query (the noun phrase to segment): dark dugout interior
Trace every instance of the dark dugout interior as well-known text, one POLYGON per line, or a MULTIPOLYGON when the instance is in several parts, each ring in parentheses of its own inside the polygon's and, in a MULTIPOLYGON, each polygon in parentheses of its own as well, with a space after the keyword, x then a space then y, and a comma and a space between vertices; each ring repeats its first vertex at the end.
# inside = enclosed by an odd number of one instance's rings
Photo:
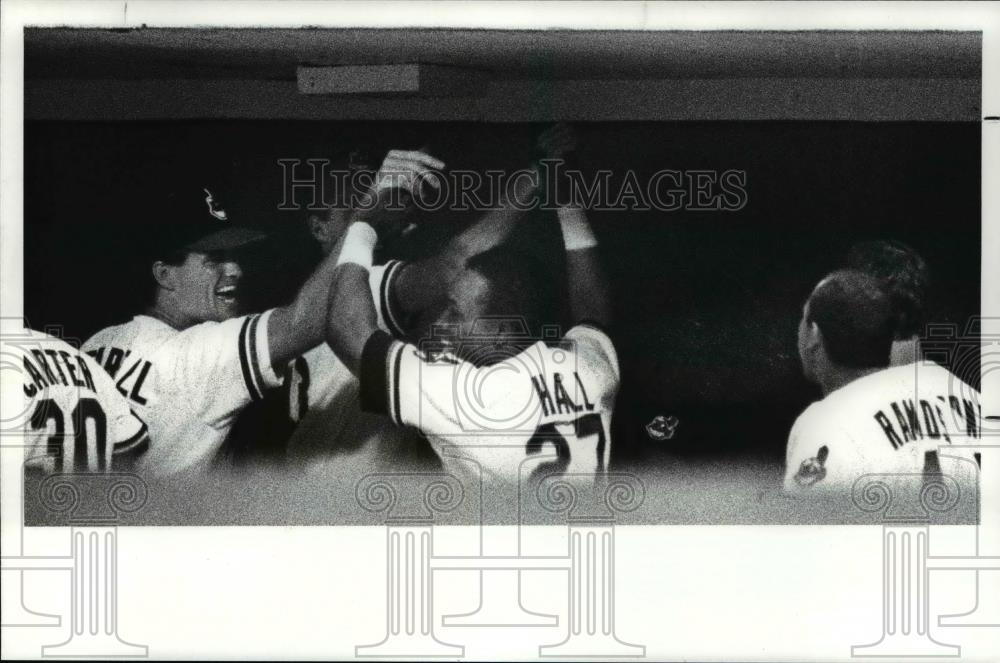
MULTIPOLYGON (((800 376, 795 340, 801 305, 816 281, 836 266, 854 241, 890 237, 910 244, 926 258, 932 270, 931 322, 953 324, 959 333, 979 310, 979 124, 975 123, 771 122, 580 123, 579 167, 587 174, 606 168, 609 198, 624 207, 641 208, 643 198, 627 196, 626 174, 632 171, 643 186, 658 171, 744 171, 746 203, 738 210, 607 210, 591 212, 616 298, 615 342, 621 358, 623 381, 616 414, 615 459, 668 459, 675 454, 749 453, 779 463, 793 418, 819 393, 800 376), (651 441, 643 426, 660 414, 679 418, 671 440, 651 441)), ((25 298, 27 319, 36 329, 56 325, 81 340, 105 326, 128 319, 143 307, 149 268, 137 247, 150 235, 158 196, 183 187, 211 186, 236 221, 265 229, 275 238, 272 247, 247 264, 249 307, 257 309, 284 301, 320 257, 305 229, 306 211, 279 210, 291 190, 279 159, 337 159, 352 148, 372 156, 373 167, 388 147, 429 147, 455 168, 515 168, 526 163, 532 139, 545 124, 188 121, 121 123, 28 122, 25 141, 25 298)), ((518 232, 546 250, 553 279, 564 279, 551 215, 536 212, 518 232)), ((423 214, 422 224, 448 230, 476 215, 443 211, 423 214)), ((442 233, 419 233, 409 248, 416 255, 436 249, 442 233)), ((296 204, 308 206, 310 192, 294 190, 296 204)), ((309 178, 304 163, 295 177, 309 178)), ((977 387, 979 375, 964 376, 977 387)))
MULTIPOLYGON (((327 159, 340 164, 355 150, 375 167, 387 148, 427 148, 454 169, 519 168, 526 164, 535 135, 554 121, 570 121, 580 133, 578 166, 587 173, 608 170, 607 191, 614 202, 631 172, 642 187, 657 171, 743 172, 745 198, 736 210, 641 210, 641 201, 624 196, 616 208, 590 212, 616 297, 615 343, 621 360, 622 382, 614 419, 612 462, 615 469, 638 470, 657 482, 635 522, 680 523, 790 522, 787 509, 755 501, 761 489, 777 489, 788 433, 796 416, 821 393, 801 377, 795 335, 803 301, 857 240, 887 238, 907 242, 926 258, 933 276, 928 312, 944 359, 970 384, 979 387, 978 337, 971 323, 980 306, 980 166, 981 34, 970 32, 681 32, 315 29, 173 29, 85 30, 63 28, 25 30, 24 302, 28 324, 80 340, 143 309, 149 285, 148 264, 141 250, 164 231, 155 220, 161 199, 171 191, 209 186, 239 222, 268 230, 273 242, 246 258, 247 306, 258 309, 284 301, 320 258, 300 211, 279 209, 287 185, 279 159, 327 159), (361 86, 381 83, 374 66, 401 66, 425 62, 455 73, 455 86, 400 93, 305 94, 297 83, 297 67, 360 67, 361 86), (672 438, 653 440, 645 427, 657 415, 678 419, 672 438)), ((153 521, 166 523, 360 523, 356 507, 333 513, 318 501, 309 508, 215 516, 187 503, 153 521)), ((420 232, 394 250, 409 258, 429 253, 473 214, 442 211, 423 215, 420 232)), ((552 213, 531 213, 517 237, 545 257, 552 279, 562 281, 561 251, 552 213)))

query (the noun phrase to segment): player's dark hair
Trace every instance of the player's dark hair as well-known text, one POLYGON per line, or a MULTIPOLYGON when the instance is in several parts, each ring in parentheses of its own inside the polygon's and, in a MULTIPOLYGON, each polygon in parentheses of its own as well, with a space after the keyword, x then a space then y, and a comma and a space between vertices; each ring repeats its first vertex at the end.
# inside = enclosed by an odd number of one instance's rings
POLYGON ((556 323, 556 296, 550 271, 542 261, 530 254, 508 245, 500 245, 466 259, 466 267, 476 271, 488 279, 491 285, 487 315, 497 317, 504 316, 524 318, 531 334, 538 338, 542 324, 556 323))
POLYGON ((839 366, 853 368, 883 368, 888 367, 897 318, 891 298, 879 279, 870 274, 856 270, 838 270, 824 278, 809 297, 806 322, 817 324, 823 336, 824 347, 831 361, 839 366))
POLYGON ((156 280, 152 274, 151 268, 154 263, 159 262, 175 266, 182 265, 187 258, 188 252, 181 249, 176 249, 153 253, 150 253, 144 267, 144 277, 146 286, 144 303, 150 305, 155 302, 159 286, 156 280))
POLYGON ((926 323, 926 304, 930 279, 927 263, 918 253, 904 243, 892 240, 863 241, 852 246, 847 257, 847 267, 873 275, 880 280, 890 296, 897 316, 895 339, 907 339, 919 334, 926 323))

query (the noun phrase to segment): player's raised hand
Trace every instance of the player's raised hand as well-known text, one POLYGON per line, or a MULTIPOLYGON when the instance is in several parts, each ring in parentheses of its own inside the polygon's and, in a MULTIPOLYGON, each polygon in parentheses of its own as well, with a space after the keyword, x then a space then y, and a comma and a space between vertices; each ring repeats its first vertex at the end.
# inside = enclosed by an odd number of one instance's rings
POLYGON ((379 195, 383 192, 395 188, 399 188, 413 195, 418 194, 421 187, 426 183, 436 188, 440 188, 440 183, 437 178, 432 176, 434 172, 445 168, 445 163, 423 151, 390 150, 387 154, 376 175, 375 181, 372 188, 375 195, 379 195))
POLYGON ((413 196, 420 195, 421 188, 426 184, 440 189, 440 180, 434 173, 445 167, 445 163, 421 150, 390 150, 383 161, 362 204, 356 211, 357 219, 366 221, 374 227, 381 238, 397 233, 404 224, 412 205, 413 196))
POLYGON ((543 157, 549 159, 561 159, 576 149, 577 143, 577 135, 571 126, 565 123, 558 123, 542 132, 537 139, 536 144, 543 157))

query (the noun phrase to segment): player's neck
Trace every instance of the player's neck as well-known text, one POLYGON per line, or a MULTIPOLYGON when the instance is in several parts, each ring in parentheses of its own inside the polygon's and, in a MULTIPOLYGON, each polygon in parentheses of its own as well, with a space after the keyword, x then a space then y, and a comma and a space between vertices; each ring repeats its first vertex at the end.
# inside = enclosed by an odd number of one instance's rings
POLYGON ((907 365, 916 362, 919 358, 919 337, 914 336, 912 338, 894 341, 891 348, 890 363, 891 366, 898 366, 907 365))
POLYGON ((884 369, 882 368, 867 368, 861 369, 839 368, 828 371, 819 382, 822 392, 826 396, 855 381, 884 369))
POLYGON ((186 320, 184 316, 179 315, 172 311, 170 306, 167 305, 158 297, 152 306, 148 307, 145 314, 162 322, 177 330, 182 330, 191 325, 186 320))

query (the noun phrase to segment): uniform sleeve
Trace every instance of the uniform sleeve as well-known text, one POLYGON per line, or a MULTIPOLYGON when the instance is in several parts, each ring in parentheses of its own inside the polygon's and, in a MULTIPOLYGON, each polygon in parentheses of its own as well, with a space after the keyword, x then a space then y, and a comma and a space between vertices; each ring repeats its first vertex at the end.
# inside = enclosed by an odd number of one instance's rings
POLYGON ((82 351, 79 356, 89 370, 99 401, 106 416, 107 432, 113 455, 137 457, 146 451, 149 445, 147 426, 130 408, 127 400, 116 388, 113 380, 98 363, 82 351))
POLYGON ((365 411, 386 414, 398 425, 415 426, 426 434, 442 437, 475 435, 479 433, 495 434, 498 430, 507 431, 534 430, 542 414, 538 407, 525 407, 537 402, 526 366, 531 364, 518 355, 513 359, 481 368, 449 356, 430 361, 415 346, 394 340, 385 332, 375 332, 363 351, 361 371, 361 404, 365 411))
POLYGON ((392 260, 384 264, 372 267, 369 271, 369 280, 371 291, 377 314, 377 321, 380 329, 388 332, 396 338, 401 338, 404 333, 404 318, 394 298, 392 284, 399 274, 404 263, 398 260, 392 260))
POLYGON ((857 477, 859 465, 854 441, 843 429, 824 419, 822 411, 813 404, 797 419, 790 432, 786 455, 783 487, 786 492, 793 495, 803 495, 825 493, 835 490, 840 492, 849 491, 857 477))
POLYGON ((604 374, 613 381, 617 391, 617 385, 620 380, 620 372, 617 353, 609 336, 597 326, 589 324, 578 324, 570 329, 564 337, 573 342, 580 360, 586 363, 588 369, 604 374))
POLYGON ((89 356, 90 352, 97 349, 101 346, 101 332, 99 332, 92 336, 82 343, 80 350, 89 356))
POLYGON ((213 426, 221 425, 230 417, 249 403, 261 400, 265 389, 279 386, 282 378, 272 369, 268 339, 268 322, 271 311, 260 314, 231 319, 220 323, 210 322, 194 326, 174 336, 157 351, 153 362, 158 366, 156 390, 174 395, 170 402, 191 411, 190 414, 213 426))

